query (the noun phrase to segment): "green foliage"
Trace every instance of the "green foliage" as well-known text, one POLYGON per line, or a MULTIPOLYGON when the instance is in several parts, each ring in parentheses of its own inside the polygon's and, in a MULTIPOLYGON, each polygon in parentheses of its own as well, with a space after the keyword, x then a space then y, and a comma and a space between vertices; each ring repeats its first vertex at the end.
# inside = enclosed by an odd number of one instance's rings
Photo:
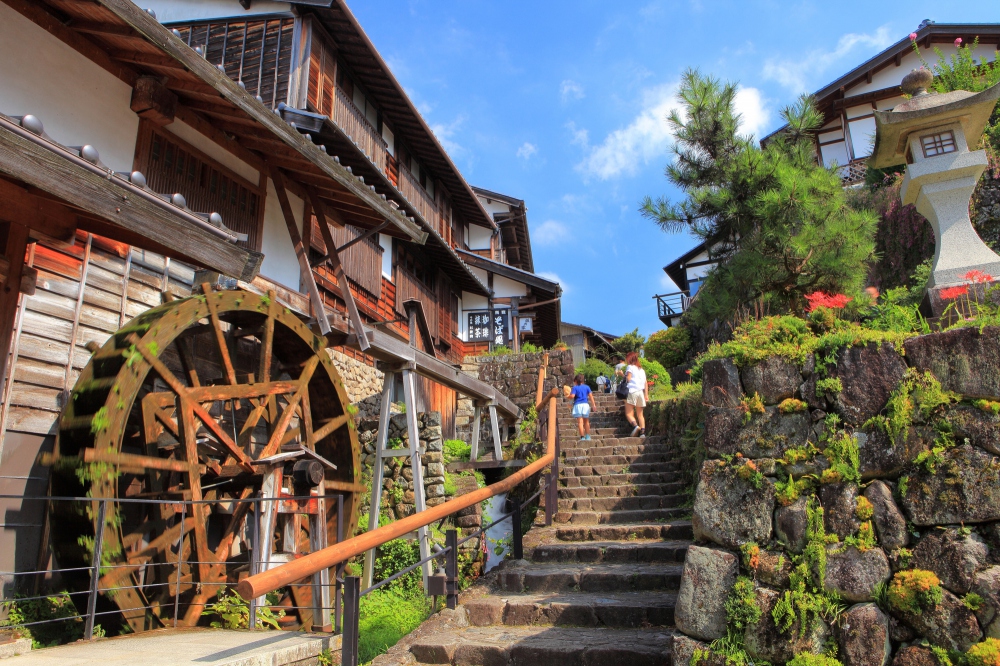
POLYGON ((816 391, 817 395, 825 395, 831 397, 835 396, 843 391, 843 386, 841 380, 838 378, 832 378, 829 377, 816 380, 816 391))
POLYGON ((975 407, 988 414, 995 415, 993 416, 1000 414, 1000 402, 983 399, 974 400, 973 404, 975 407))
MULTIPOLYGON (((420 559, 417 542, 403 539, 394 539, 378 547, 374 564, 373 577, 374 582, 379 582, 416 563, 420 559)), ((383 588, 404 594, 418 592, 422 584, 420 568, 393 581, 383 588)))
POLYGON ((654 386, 665 386, 669 387, 671 384, 670 376, 666 368, 657 361, 645 357, 641 362, 641 366, 645 373, 648 381, 654 382, 654 386))
POLYGON ((916 569, 897 572, 890 583, 887 595, 888 603, 891 609, 900 612, 918 614, 928 608, 935 606, 941 602, 943 594, 939 579, 933 572, 916 569))
POLYGON ((747 481, 757 489, 762 489, 765 477, 759 470, 755 462, 751 460, 747 460, 742 464, 735 468, 738 476, 743 480, 747 481))
POLYGON ((965 655, 965 666, 995 666, 1000 663, 1000 639, 994 638, 986 638, 983 642, 975 645, 970 648, 965 655))
POLYGON ((361 662, 368 662, 383 653, 416 628, 428 617, 431 611, 430 601, 419 592, 407 594, 394 589, 383 588, 362 597, 360 601, 359 634, 359 658, 361 662))
POLYGON ((894 444, 900 444, 905 438, 910 427, 915 422, 928 423, 933 416, 940 415, 943 408, 959 400, 960 396, 956 393, 944 390, 938 380, 928 371, 922 374, 914 369, 909 369, 903 381, 894 392, 887 403, 884 416, 877 416, 866 422, 866 426, 874 425, 889 435, 894 444))
POLYGON ((319 666, 334 666, 334 659, 332 651, 330 648, 324 648, 317 656, 317 662, 319 666))
POLYGON ((863 552, 873 549, 877 546, 877 537, 872 523, 869 519, 860 524, 857 535, 851 535, 846 537, 844 541, 846 546, 852 546, 863 552))
POLYGON ((444 474, 444 480, 443 487, 445 496, 450 497, 454 497, 457 492, 457 486, 451 474, 446 470, 444 474))
POLYGON ((545 351, 543 347, 535 345, 530 342, 523 342, 520 347, 520 352, 526 354, 535 353, 539 353, 545 351))
POLYGON ((655 360, 666 368, 672 368, 684 362, 692 345, 691 331, 685 326, 674 326, 663 330, 657 331, 650 335, 645 344, 645 359, 650 360, 655 360))
POLYGON ((835 658, 824 655, 819 655, 808 653, 799 653, 791 660, 787 662, 786 666, 843 666, 841 662, 835 658))
POLYGON ((808 404, 804 401, 793 398, 789 398, 782 401, 778 406, 779 411, 786 414, 791 413, 803 412, 808 410, 808 404))
POLYGON ((751 578, 739 575, 725 603, 728 624, 738 629, 743 629, 752 624, 756 624, 762 616, 762 612, 756 601, 754 583, 751 578))
POLYGON ((603 374, 606 377, 613 377, 613 368, 607 363, 595 357, 588 358, 575 369, 575 373, 584 375, 586 383, 593 390, 597 390, 597 385, 596 381, 597 377, 603 374))
POLYGON ((873 599, 877 606, 886 613, 890 612, 888 597, 888 593, 889 583, 884 581, 877 584, 876 585, 873 592, 873 599))
POLYGON ((874 251, 875 216, 849 208, 837 173, 816 163, 812 134, 824 121, 807 96, 781 111, 790 128, 761 148, 752 137, 739 135, 739 116, 735 109, 736 84, 720 82, 691 70, 685 72, 678 95, 680 106, 667 120, 675 136, 675 158, 666 170, 668 181, 686 192, 686 199, 679 203, 645 197, 641 213, 668 231, 688 230, 716 245, 721 262, 709 275, 685 316, 698 325, 731 319, 740 308, 757 302, 783 309, 801 310, 805 294, 820 290, 830 293, 857 293, 865 280, 866 264, 874 251))
POLYGON ((870 520, 872 517, 874 512, 874 508, 870 500, 863 496, 858 496, 856 502, 855 515, 859 520, 864 521, 870 520))
POLYGON ((754 414, 763 414, 766 410, 763 400, 759 394, 755 392, 753 396, 743 396, 740 400, 739 408, 743 413, 743 420, 744 424, 748 423, 752 418, 754 414))
MULTIPOLYGON (((220 618, 209 623, 211 627, 231 630, 250 629, 250 612, 249 603, 233 590, 222 589, 215 602, 206 604, 201 616, 214 616, 220 618)), ((263 605, 257 609, 256 616, 257 628, 280 629, 279 621, 285 614, 283 610, 274 613, 269 606, 263 605)))
POLYGON ((699 664, 703 658, 707 660, 713 656, 723 657, 727 666, 767 666, 765 662, 756 661, 751 659, 744 649, 743 636, 742 632, 729 628, 726 635, 712 642, 708 651, 696 650, 692 656, 691 665, 699 664))
POLYGON ((645 344, 645 337, 639 334, 638 327, 632 331, 612 340, 611 344, 615 351, 623 356, 631 352, 640 352, 645 344))
POLYGON ((0 602, 0 609, 6 617, 0 620, 0 630, 14 629, 16 633, 31 639, 33 649, 49 647, 78 640, 83 634, 83 624, 69 594, 65 591, 38 599, 23 600, 17 597, 11 600, 0 602))
POLYGON ((471 454, 471 445, 459 439, 451 439, 443 441, 443 456, 445 464, 456 462, 469 462, 471 454))
POLYGON ((776 496, 777 501, 783 506, 789 506, 799 499, 802 494, 811 491, 813 485, 811 481, 804 477, 794 481, 790 473, 786 482, 780 481, 775 482, 776 496))
POLYGON ((823 472, 820 480, 824 483, 849 482, 860 483, 860 455, 856 437, 851 434, 841 431, 829 438, 823 452, 831 466, 823 472))
POLYGON ((507 345, 496 345, 491 349, 483 354, 481 356, 488 356, 492 357, 513 354, 513 350, 506 346, 507 345))
POLYGON ((970 592, 963 597, 962 602, 965 607, 974 612, 979 611, 982 607, 985 601, 981 596, 974 592, 970 592))

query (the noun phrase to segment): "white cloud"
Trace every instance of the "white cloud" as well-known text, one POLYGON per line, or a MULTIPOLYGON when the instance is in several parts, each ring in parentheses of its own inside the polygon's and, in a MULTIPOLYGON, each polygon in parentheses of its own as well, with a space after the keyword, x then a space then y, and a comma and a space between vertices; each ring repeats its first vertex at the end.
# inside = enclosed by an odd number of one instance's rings
POLYGON ((537 153, 537 146, 526 141, 517 151, 517 157, 527 160, 529 160, 533 155, 537 153))
POLYGON ((430 126, 431 130, 447 153, 454 159, 465 154, 465 148, 454 139, 459 130, 467 118, 463 115, 459 115, 455 120, 450 123, 435 123, 430 126))
MULTIPOLYGON (((642 97, 642 110, 628 125, 613 131, 599 145, 593 146, 585 159, 576 168, 587 177, 595 177, 606 180, 624 175, 635 175, 641 167, 668 154, 672 141, 672 134, 666 119, 672 110, 681 108, 676 96, 677 83, 669 83, 644 90, 642 97)), ((735 109, 742 115, 741 132, 747 134, 757 134, 767 124, 770 113, 759 89, 740 87, 735 98, 735 109)))
POLYGON ((589 134, 587 129, 583 128, 578 128, 574 121, 570 121, 565 124, 566 129, 568 129, 571 135, 570 143, 573 145, 579 145, 585 148, 589 146, 589 134))
POLYGON ((564 295, 568 294, 571 290, 569 286, 564 282, 561 279, 556 273, 547 271, 536 271, 535 274, 544 279, 560 284, 563 294, 564 295))
POLYGON ((811 92, 812 88, 818 83, 817 79, 858 46, 874 51, 879 51, 895 41, 891 36, 888 26, 882 26, 872 34, 849 33, 841 36, 833 50, 826 48, 818 48, 810 51, 802 56, 790 59, 771 58, 766 61, 762 72, 765 79, 774 80, 796 93, 811 92))
POLYGON ((532 240, 535 244, 542 245, 554 245, 570 237, 570 231, 568 227, 559 221, 553 220, 546 220, 531 232, 532 240))
POLYGON ((560 93, 563 102, 582 99, 585 95, 583 87, 573 80, 568 79, 562 81, 560 85, 560 93))

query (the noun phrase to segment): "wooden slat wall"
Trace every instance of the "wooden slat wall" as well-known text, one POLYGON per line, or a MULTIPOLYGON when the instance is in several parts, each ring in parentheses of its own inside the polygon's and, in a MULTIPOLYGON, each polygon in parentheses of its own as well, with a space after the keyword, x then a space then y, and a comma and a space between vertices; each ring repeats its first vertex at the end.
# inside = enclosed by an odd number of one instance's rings
POLYGON ((397 308, 400 312, 404 311, 403 305, 406 301, 415 299, 421 303, 430 334, 434 339, 439 336, 437 299, 433 290, 427 287, 407 270, 398 264, 396 270, 396 284, 397 308))
MULTIPOLYGON (((340 254, 341 261, 349 280, 376 298, 380 295, 382 279, 381 270, 383 247, 371 236, 354 244, 340 254)), ((363 231, 350 225, 339 228, 331 225, 332 236, 338 247, 362 235, 363 231)), ((319 237, 318 227, 315 231, 319 237)))
POLYGON ((80 232, 72 246, 55 247, 39 243, 35 246, 31 263, 38 271, 36 294, 22 297, 20 313, 20 335, 15 337, 11 380, 5 389, 2 411, 2 432, 15 431, 41 435, 54 434, 59 411, 91 353, 84 347, 91 340, 102 346, 112 333, 133 317, 162 302, 161 292, 170 291, 178 295, 190 295, 194 272, 192 268, 158 255, 80 232))

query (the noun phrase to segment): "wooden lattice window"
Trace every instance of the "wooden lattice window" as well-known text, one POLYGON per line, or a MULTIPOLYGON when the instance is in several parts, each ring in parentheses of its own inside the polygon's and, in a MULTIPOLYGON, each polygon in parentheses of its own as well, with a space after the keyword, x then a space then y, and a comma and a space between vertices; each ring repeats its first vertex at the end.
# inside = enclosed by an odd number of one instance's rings
POLYGON ((953 131, 949 130, 947 131, 933 134, 920 137, 921 146, 923 151, 923 156, 927 158, 957 151, 957 146, 953 131))
POLYGON ((148 188, 162 194, 182 193, 190 210, 202 213, 216 212, 221 215, 225 226, 234 231, 247 234, 247 241, 238 243, 241 247, 260 252, 263 221, 263 208, 264 193, 259 184, 253 184, 166 131, 144 121, 137 145, 137 161, 139 168, 146 176, 148 188))
POLYGON ((207 60, 214 65, 223 65, 228 76, 235 81, 242 81, 251 95, 260 96, 272 109, 282 102, 287 103, 295 19, 287 17, 256 17, 252 20, 220 21, 168 26, 179 31, 182 39, 191 47, 202 47, 205 51, 207 60))

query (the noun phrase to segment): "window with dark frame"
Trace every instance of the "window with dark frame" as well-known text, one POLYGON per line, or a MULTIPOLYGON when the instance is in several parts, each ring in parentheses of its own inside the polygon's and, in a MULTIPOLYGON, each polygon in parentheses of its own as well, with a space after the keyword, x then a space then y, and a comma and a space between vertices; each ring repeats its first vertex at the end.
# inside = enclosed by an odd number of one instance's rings
POLYGON ((921 147, 925 158, 932 157, 957 151, 957 146, 953 131, 949 130, 947 131, 933 134, 920 137, 921 147))

